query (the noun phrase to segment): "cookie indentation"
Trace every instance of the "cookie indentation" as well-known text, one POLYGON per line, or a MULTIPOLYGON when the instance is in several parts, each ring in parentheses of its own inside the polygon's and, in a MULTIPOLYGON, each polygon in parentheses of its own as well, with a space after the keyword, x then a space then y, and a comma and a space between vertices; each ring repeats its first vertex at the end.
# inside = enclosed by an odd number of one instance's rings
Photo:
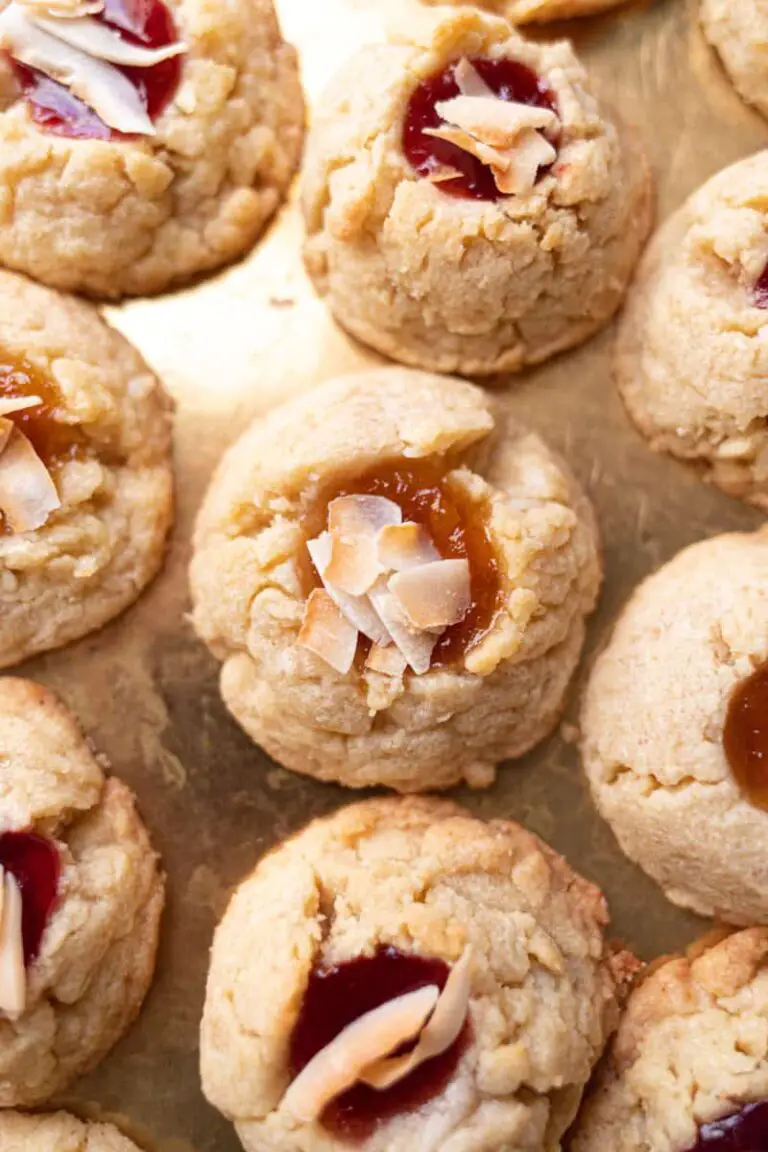
POLYGON ((730 699, 723 736, 723 743, 730 767, 740 787, 751 803, 760 808, 768 810, 768 664, 764 664, 753 674, 736 687, 730 699))

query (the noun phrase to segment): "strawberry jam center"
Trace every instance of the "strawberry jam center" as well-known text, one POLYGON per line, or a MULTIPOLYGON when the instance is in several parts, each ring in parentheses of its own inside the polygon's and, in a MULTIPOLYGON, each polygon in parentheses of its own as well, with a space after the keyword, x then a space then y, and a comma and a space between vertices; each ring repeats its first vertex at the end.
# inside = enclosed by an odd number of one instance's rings
MULTIPOLYGON (((315 968, 311 974, 299 1017, 291 1037, 290 1048, 291 1071, 294 1077, 349 1024, 388 1001, 430 985, 443 989, 451 969, 441 960, 402 953, 394 948, 384 947, 370 957, 364 956, 327 968, 315 968)), ((369 1137, 380 1124, 399 1114, 417 1109, 444 1090, 455 1072, 460 1057, 469 1040, 470 1028, 468 1020, 455 1042, 442 1054, 426 1061, 401 1081, 388 1089, 379 1091, 361 1083, 355 1085, 328 1105, 321 1116, 321 1123, 327 1130, 344 1139, 360 1142, 369 1137)))
MULTIPOLYGON (((93 110, 65 87, 36 70, 13 61, 13 67, 36 124, 44 130, 53 134, 71 138, 107 140, 120 137, 120 133, 107 126, 93 110)), ((105 0, 105 9, 93 18, 116 32, 127 42, 150 48, 159 48, 178 42, 178 36, 170 11, 161 0, 105 0)), ((179 83, 181 72, 181 54, 146 69, 112 65, 132 83, 151 119, 156 119, 170 102, 179 83)))
POLYGON ((713 1123, 700 1127, 697 1143, 687 1152, 768 1152, 768 1100, 747 1105, 735 1114, 713 1123))
POLYGON ((741 790, 754 806, 768 810, 768 664, 764 664, 735 688, 729 703, 723 735, 723 745, 729 765, 741 790))
POLYGON ((768 266, 767 264, 753 290, 753 302, 757 308, 768 309, 768 266))
POLYGON ((0 865, 14 877, 20 889, 22 898, 22 931, 25 966, 29 967, 39 954, 43 936, 56 902, 61 868, 58 851, 52 842, 36 834, 28 832, 11 832, 0 835, 0 865))
MULTIPOLYGON (((475 157, 452 143, 425 134, 425 129, 434 129, 444 123, 436 109, 436 104, 461 95, 455 76, 456 61, 440 72, 421 82, 413 93, 408 104, 403 126, 402 145, 405 156, 415 171, 424 177, 444 167, 455 168, 461 175, 439 182, 440 191, 456 197, 495 200, 501 196, 490 168, 475 157)), ((502 100, 544 108, 557 113, 557 104, 553 93, 545 81, 525 65, 509 59, 494 60, 480 57, 470 59, 470 63, 488 87, 502 100)))

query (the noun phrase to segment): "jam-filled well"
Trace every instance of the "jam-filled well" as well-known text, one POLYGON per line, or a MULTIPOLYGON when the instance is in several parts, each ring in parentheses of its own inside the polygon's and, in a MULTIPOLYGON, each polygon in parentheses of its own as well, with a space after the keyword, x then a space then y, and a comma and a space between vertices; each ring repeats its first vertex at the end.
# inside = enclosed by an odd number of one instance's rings
POLYGON ((419 524, 426 530, 443 559, 468 559, 470 572, 471 602, 469 611, 462 621, 446 629, 433 650, 431 667, 445 667, 458 661, 487 633, 502 605, 502 587, 498 560, 489 529, 487 513, 483 506, 472 500, 457 483, 451 482, 445 462, 433 459, 408 460, 400 459, 387 462, 322 492, 317 502, 317 513, 323 518, 321 523, 310 517, 308 536, 314 535, 324 527, 325 511, 330 500, 343 495, 374 495, 387 498, 400 505, 404 520, 419 524))
POLYGON ((752 295, 755 306, 762 309, 768 309, 768 264, 766 266, 754 287, 752 295))
POLYGON ((44 933, 56 903, 61 869, 59 854, 56 847, 50 840, 31 832, 9 832, 0 835, 0 865, 14 877, 20 889, 22 898, 22 930, 25 966, 31 965, 39 954, 44 933))
MULTIPOLYGON (((430 985, 443 989, 451 970, 441 959, 405 954, 392 947, 383 947, 374 953, 328 968, 316 967, 311 974, 299 1017, 292 1033, 290 1045, 291 1072, 295 1076, 349 1024, 388 1001, 430 985)), ((454 1044, 439 1056, 428 1060, 391 1088, 381 1091, 362 1084, 355 1085, 327 1106, 320 1119, 324 1127, 335 1134, 353 1141, 363 1141, 382 1123, 396 1115, 417 1109, 443 1091, 452 1077, 469 1038, 470 1027, 467 1021, 454 1044)))
MULTIPOLYGON (((405 156, 416 172, 425 177, 444 166, 456 169, 462 175, 440 182, 440 190, 452 196, 496 201, 500 195, 491 169, 474 156, 451 142, 426 135, 424 130, 438 128, 443 122, 436 109, 437 104, 461 95, 455 76, 456 61, 442 71, 420 82, 409 100, 403 124, 402 145, 405 156)), ((558 112, 554 94, 546 82, 527 66, 511 59, 470 58, 470 62, 487 86, 502 100, 526 104, 558 112)))
POLYGON ((740 1111, 716 1122, 704 1125, 700 1129, 697 1141, 687 1152, 768 1152, 768 1100, 745 1105, 740 1111))
MULTIPOLYGON (((109 140, 120 135, 103 122, 97 113, 63 86, 34 68, 12 61, 13 67, 35 122, 44 130, 56 135, 72 138, 109 140)), ((160 0, 106 0, 104 9, 93 18, 110 28, 128 42, 150 48, 160 48, 177 42, 178 36, 170 9, 160 0)), ((114 65, 134 86, 150 118, 155 120, 168 105, 178 86, 181 74, 181 56, 175 56, 149 67, 139 68, 114 65)))
POLYGON ((30 441, 38 455, 49 470, 54 470, 66 461, 78 457, 82 452, 84 440, 80 430, 55 418, 55 410, 61 407, 62 401, 58 388, 52 380, 25 358, 11 355, 0 347, 0 399, 36 396, 42 401, 39 405, 12 413, 8 417, 30 441))
POLYGON ((729 765, 739 786, 751 803, 760 808, 768 810, 768 662, 736 687, 729 702, 723 736, 723 745, 729 765))

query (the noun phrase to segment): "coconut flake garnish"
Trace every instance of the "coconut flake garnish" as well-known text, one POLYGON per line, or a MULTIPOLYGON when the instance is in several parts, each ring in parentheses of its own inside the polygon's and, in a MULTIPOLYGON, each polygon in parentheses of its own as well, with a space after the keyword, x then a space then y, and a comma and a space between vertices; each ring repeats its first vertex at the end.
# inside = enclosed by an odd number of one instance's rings
POLYGON ((44 525, 52 512, 62 506, 56 487, 46 467, 25 435, 14 426, 0 454, 0 510, 12 532, 21 533, 34 530, 44 525))
POLYGON ((437 985, 430 985, 385 1003, 354 1021, 344 1029, 306 1065, 289 1087, 280 1107, 301 1122, 310 1123, 320 1116, 326 1105, 356 1083, 366 1069, 418 1035, 438 1002, 440 993, 437 985))
POLYGON ((60 19, 50 16, 36 15, 33 19, 37 26, 67 44, 103 61, 129 67, 148 68, 185 52, 187 47, 179 42, 152 49, 126 41, 115 31, 106 25, 88 17, 60 19))
POLYGON ((308 551, 323 584, 324 594, 336 610, 333 614, 324 600, 319 608, 315 592, 309 597, 299 641, 341 673, 348 672, 354 660, 351 629, 355 646, 360 632, 380 650, 366 660, 366 669, 400 677, 407 667, 420 676, 429 670, 435 645, 445 629, 463 620, 472 605, 468 560, 444 560, 425 528, 413 522, 403 522, 401 507, 386 498, 371 496, 345 496, 332 501, 328 509, 329 529, 307 543, 308 551), (398 655, 382 656, 391 645, 398 655), (339 618, 349 627, 343 631, 339 618))
POLYGON ((12 1020, 17 1020, 24 1012, 26 1005, 26 978, 24 962, 22 926, 22 902, 21 893, 15 877, 0 866, 0 1011, 12 1020))
POLYGON ((550 166, 556 158, 557 153, 549 137, 556 137, 560 120, 551 109, 503 100, 491 91, 468 60, 462 58, 455 67, 454 75, 461 94, 450 99, 436 103, 435 108, 443 123, 437 127, 424 130, 425 135, 444 140, 470 154, 491 169, 497 188, 502 194, 525 196, 533 190, 540 168, 550 166))
POLYGON ((84 16, 97 14, 103 11, 105 6, 104 0, 17 0, 32 15, 52 16, 58 19, 76 19, 84 16))
POLYGON ((408 665, 406 660, 401 651, 391 644, 386 647, 373 643, 366 659, 366 668, 374 672, 397 679, 403 675, 408 665))
POLYGON ((18 397, 0 397, 0 417, 5 417, 16 412, 25 410, 42 405, 42 398, 35 396, 20 396, 18 397))

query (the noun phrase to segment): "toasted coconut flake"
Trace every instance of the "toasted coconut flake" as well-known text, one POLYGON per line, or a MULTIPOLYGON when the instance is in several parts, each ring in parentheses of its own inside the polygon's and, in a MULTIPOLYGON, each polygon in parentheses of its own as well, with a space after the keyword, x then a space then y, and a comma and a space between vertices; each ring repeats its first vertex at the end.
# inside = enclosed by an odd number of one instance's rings
POLYGON ((15 425, 12 421, 4 417, 0 417, 0 454, 7 445, 14 430, 15 425))
POLYGON ((425 177, 428 182, 435 184, 443 183, 461 176, 463 174, 457 169, 448 165, 440 165, 431 169, 427 172, 425 177))
POLYGON ((34 396, 4 397, 0 397, 0 417, 5 417, 13 413, 39 406, 43 403, 42 398, 34 396))
POLYGON ((401 1081, 423 1063, 447 1051, 459 1036, 466 1020, 471 986, 472 949, 468 947, 452 969, 432 1015, 422 1031, 417 1045, 411 1052, 402 1056, 381 1059, 367 1068, 360 1076, 362 1082, 378 1090, 384 1090, 401 1081))
POLYGON ((0 891, 2 898, 0 905, 0 1011, 13 1020, 20 1018, 26 1008, 26 977, 24 963, 22 925, 22 901, 20 889, 14 876, 0 867, 0 891))
POLYGON ((15 60, 40 71, 63 85, 95 111, 106 125, 122 133, 152 136, 156 132, 135 86, 116 68, 99 60, 51 35, 31 19, 17 3, 12 2, 0 15, 0 47, 5 48, 15 60))
POLYGON ((497 187, 502 194, 523 196, 529 194, 535 186, 540 168, 548 166, 556 160, 556 149, 539 132, 532 130, 523 133, 519 139, 518 145, 507 153, 508 166, 504 169, 493 167, 493 174, 497 187))
POLYGON ((465 617, 471 605, 471 589, 469 565, 466 559, 440 560, 441 561, 411 568, 396 574, 389 579, 388 588, 408 622, 416 629, 444 628, 457 623, 465 617))
POLYGON ((490 167, 507 165, 506 157, 502 152, 483 143, 464 130, 450 125, 442 125, 436 128, 424 128, 423 134, 447 141, 464 151, 474 156, 483 164, 490 167))
POLYGON ((326 578, 344 592, 354 596, 361 596, 367 593, 382 572, 375 537, 358 535, 350 538, 341 538, 331 533, 331 556, 326 569, 326 578))
POLYGON ((383 528, 380 532, 377 539, 379 561, 384 569, 398 571, 440 560, 440 554, 426 530, 420 525, 410 522, 394 525, 383 528))
POLYGON ((314 565, 326 590, 350 623, 376 645, 384 646, 391 643, 389 636, 381 621, 366 596, 352 596, 342 590, 327 579, 326 572, 331 556, 332 540, 329 532, 323 532, 320 536, 307 542, 307 547, 314 565))
POLYGON ((67 44, 95 58, 122 66, 147 68, 186 52, 186 46, 179 42, 156 48, 150 48, 129 42, 107 26, 89 17, 70 18, 63 20, 41 14, 33 17, 37 26, 67 44))
POLYGON ((433 650, 438 636, 426 632, 415 630, 409 625, 393 595, 387 590, 386 582, 383 578, 371 589, 369 596, 372 603, 393 642, 413 671, 418 675, 426 673, 429 669, 433 650))
POLYGON ((351 495, 337 498, 330 502, 328 509, 328 524, 331 534, 340 538, 349 539, 360 536, 376 536, 381 529, 389 525, 402 523, 402 511, 396 503, 384 497, 365 495, 351 495))
POLYGON ((311 593, 308 599, 303 622, 298 637, 298 642, 307 648, 341 674, 349 673, 354 661, 358 637, 357 629, 349 622, 327 592, 316 588, 311 593))
POLYGON ((32 15, 54 16, 59 19, 77 19, 84 16, 97 14, 103 11, 105 5, 103 0, 17 0, 32 15))
POLYGON ((389 647, 383 647, 377 644, 373 644, 366 659, 366 669, 394 678, 401 678, 407 669, 407 661, 400 651, 390 643, 389 647))
POLYGON ((310 1061, 289 1087, 280 1106, 302 1123, 310 1123, 320 1116, 327 1104, 357 1082, 362 1071, 418 1034, 438 1001, 439 989, 433 984, 385 1003, 351 1023, 310 1061))
POLYGON ((522 132, 528 129, 552 130, 558 121, 556 115, 549 109, 499 99, 495 97, 471 96, 459 95, 449 100, 439 102, 434 106, 438 114, 446 123, 462 129, 478 140, 492 147, 503 149, 511 148, 522 132))
POLYGON ((472 97, 496 97, 496 95, 483 79, 468 59, 464 56, 456 65, 454 71, 454 77, 462 95, 472 97))
POLYGON ((45 524, 50 514, 61 506, 56 488, 50 475, 27 438, 15 427, 0 457, 0 508, 8 525, 15 534, 34 530, 45 524))

